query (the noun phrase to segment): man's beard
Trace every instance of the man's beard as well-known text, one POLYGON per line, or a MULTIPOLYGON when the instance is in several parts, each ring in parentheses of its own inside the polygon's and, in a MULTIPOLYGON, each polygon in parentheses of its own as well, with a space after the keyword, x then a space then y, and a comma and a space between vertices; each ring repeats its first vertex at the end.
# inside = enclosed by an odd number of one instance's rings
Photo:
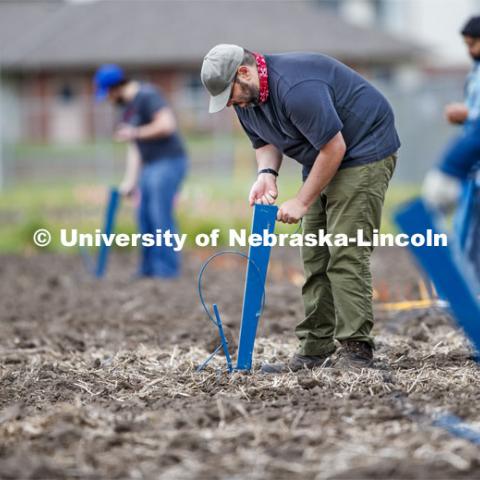
POLYGON ((475 61, 480 61, 480 55, 476 55, 470 54, 471 58, 475 61))
POLYGON ((118 107, 125 107, 126 103, 127 103, 123 98, 119 97, 116 99, 115 100, 115 105, 118 107))
POLYGON ((241 80, 237 79, 237 81, 241 88, 242 94, 239 100, 242 103, 246 103, 245 108, 252 108, 257 106, 260 104, 259 99, 259 88, 254 85, 251 85, 241 80))

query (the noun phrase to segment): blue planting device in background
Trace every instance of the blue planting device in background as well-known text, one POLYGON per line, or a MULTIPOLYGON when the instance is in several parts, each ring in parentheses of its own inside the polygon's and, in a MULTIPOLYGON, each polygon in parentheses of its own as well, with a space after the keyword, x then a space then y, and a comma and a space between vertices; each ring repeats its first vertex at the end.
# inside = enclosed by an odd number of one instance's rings
MULTIPOLYGON (((80 252, 87 269, 91 274, 98 278, 102 278, 105 274, 107 266, 109 251, 110 247, 102 243, 98 251, 96 263, 85 247, 80 247, 80 252)), ((112 187, 109 192, 107 207, 105 213, 104 227, 103 228, 102 233, 109 235, 113 233, 116 217, 120 202, 120 194, 117 188, 112 187)))
MULTIPOLYGON (((259 246, 250 246, 248 256, 251 261, 248 264, 245 285, 241 324, 237 360, 237 370, 251 370, 253 351, 258 323, 262 308, 262 302, 264 294, 266 277, 271 250, 270 246, 261 245, 259 246)), ((271 205, 265 205, 255 204, 252 222, 251 233, 263 234, 265 230, 269 233, 274 232, 278 207, 271 205)))
MULTIPOLYGON (((471 341, 477 352, 480 352, 480 304, 476 297, 479 288, 471 267, 466 261, 460 249, 459 245, 409 247, 412 253, 432 281, 440 297, 448 302, 450 311, 471 341)), ((438 226, 435 212, 429 209, 420 198, 403 205, 395 214, 394 218, 402 231, 410 236, 416 233, 424 234, 429 228, 434 233, 440 233, 438 226)), ((461 239, 456 239, 459 244, 461 239)))
MULTIPOLYGON (((109 199, 105 215, 104 229, 101 231, 108 236, 113 232, 115 224, 116 216, 120 202, 120 194, 117 188, 111 187, 109 195, 109 199)), ((98 252, 97 263, 95 271, 95 276, 99 278, 103 277, 106 271, 107 264, 110 247, 103 243, 102 243, 98 252)))

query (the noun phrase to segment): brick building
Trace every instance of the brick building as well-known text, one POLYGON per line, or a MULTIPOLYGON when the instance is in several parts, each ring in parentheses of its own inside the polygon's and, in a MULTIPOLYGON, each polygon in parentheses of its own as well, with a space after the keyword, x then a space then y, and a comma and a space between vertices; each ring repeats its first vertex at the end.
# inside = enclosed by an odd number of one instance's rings
POLYGON ((0 28, 1 110, 3 135, 11 139, 33 142, 77 142, 108 135, 113 112, 106 105, 96 105, 92 98, 91 77, 96 67, 105 61, 121 64, 132 77, 146 79, 159 85, 172 102, 184 127, 202 130, 213 121, 206 113, 207 99, 200 82, 199 71, 203 56, 215 43, 237 43, 250 49, 271 53, 286 51, 316 51, 335 56, 370 77, 388 78, 397 68, 415 60, 421 52, 414 44, 378 30, 349 24, 315 1, 282 1, 278 2, 241 0, 227 1, 210 0, 200 1, 104 0, 77 3, 58 0, 18 1, 0 1, 0 28))

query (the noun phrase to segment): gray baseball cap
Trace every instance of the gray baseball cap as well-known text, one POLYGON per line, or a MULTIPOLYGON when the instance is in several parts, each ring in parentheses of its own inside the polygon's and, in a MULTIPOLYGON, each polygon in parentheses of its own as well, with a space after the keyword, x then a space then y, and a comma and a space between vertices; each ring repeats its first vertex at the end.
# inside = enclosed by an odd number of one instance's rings
POLYGON ((229 44, 219 44, 211 49, 204 58, 201 71, 201 79, 203 84, 211 95, 209 107, 209 112, 212 113, 218 112, 225 108, 230 97, 232 85, 238 68, 242 63, 244 55, 244 49, 240 46, 229 44))

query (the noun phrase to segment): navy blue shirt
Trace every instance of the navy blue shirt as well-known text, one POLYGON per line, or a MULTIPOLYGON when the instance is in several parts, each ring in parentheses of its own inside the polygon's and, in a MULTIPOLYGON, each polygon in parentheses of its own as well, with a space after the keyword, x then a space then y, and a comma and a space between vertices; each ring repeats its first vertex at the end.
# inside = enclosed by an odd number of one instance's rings
MULTIPOLYGON (((156 113, 169 105, 158 90, 150 84, 142 83, 138 92, 134 99, 125 106, 122 115, 123 122, 135 126, 140 126, 148 124, 152 122, 156 113)), ((136 140, 143 163, 147 163, 165 158, 180 157, 185 155, 185 151, 182 140, 177 132, 165 137, 150 139, 140 139, 136 140)))
POLYGON ((384 96, 360 75, 342 63, 326 55, 306 53, 288 53, 265 56, 268 73, 269 97, 265 103, 255 107, 242 108, 235 105, 236 113, 254 148, 259 148, 267 144, 275 145, 280 151, 303 165, 303 177, 306 178, 321 148, 339 132, 343 135, 347 149, 340 168, 355 166, 378 161, 396 152, 401 145, 395 128, 393 111, 384 96))

